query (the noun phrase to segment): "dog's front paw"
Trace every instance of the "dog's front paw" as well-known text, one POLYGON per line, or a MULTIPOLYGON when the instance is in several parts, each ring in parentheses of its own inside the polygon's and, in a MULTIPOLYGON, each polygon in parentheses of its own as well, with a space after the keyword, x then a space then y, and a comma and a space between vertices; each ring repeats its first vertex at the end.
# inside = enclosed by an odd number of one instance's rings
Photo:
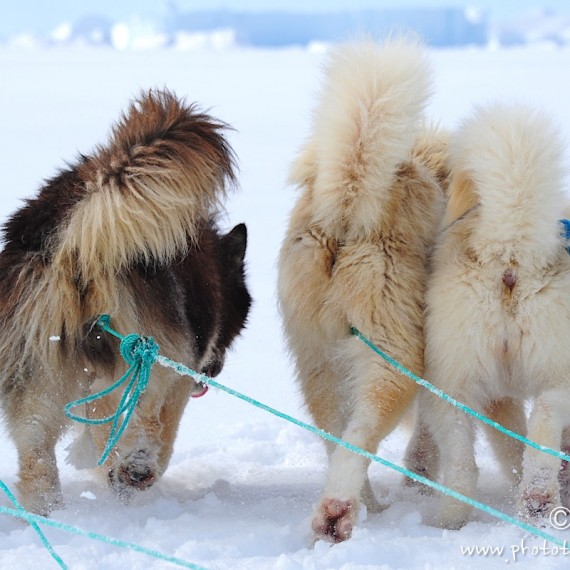
POLYGON ((109 471, 109 482, 111 487, 115 493, 123 502, 127 503, 131 498, 134 492, 145 490, 154 484, 158 477, 158 468, 155 461, 151 460, 147 451, 142 449, 129 454, 109 471))
POLYGON ((315 541, 320 540, 337 543, 349 539, 358 515, 359 505, 358 501, 354 500, 341 500, 329 498, 323 498, 315 512, 312 523, 312 527, 315 541))

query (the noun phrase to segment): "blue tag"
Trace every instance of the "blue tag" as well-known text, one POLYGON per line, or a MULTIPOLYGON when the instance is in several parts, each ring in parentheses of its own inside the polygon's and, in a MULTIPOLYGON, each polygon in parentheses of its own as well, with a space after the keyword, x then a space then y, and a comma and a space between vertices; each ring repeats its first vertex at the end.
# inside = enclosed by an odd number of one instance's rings
MULTIPOLYGON (((566 240, 570 240, 570 220, 566 219, 562 219, 558 221, 562 224, 563 228, 562 235, 566 240)), ((567 251, 570 255, 570 246, 569 244, 566 248, 567 251)))

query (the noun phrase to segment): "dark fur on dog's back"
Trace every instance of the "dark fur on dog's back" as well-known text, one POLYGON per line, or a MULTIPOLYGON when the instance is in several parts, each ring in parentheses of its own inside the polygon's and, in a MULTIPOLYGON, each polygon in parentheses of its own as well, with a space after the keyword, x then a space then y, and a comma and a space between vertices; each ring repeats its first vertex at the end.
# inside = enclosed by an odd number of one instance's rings
MULTIPOLYGON (((93 381, 107 386, 119 370, 118 341, 93 327, 99 315, 109 313, 117 330, 155 336, 165 354, 209 375, 220 372, 226 350, 245 324, 251 301, 243 276, 247 235, 245 225, 238 225, 226 236, 218 230, 216 220, 228 188, 236 183, 234 155, 223 133, 228 126, 165 91, 151 91, 140 96, 115 125, 107 145, 96 147, 92 155, 82 155, 77 162, 50 180, 9 219, 4 227, 4 249, 0 254, 0 389, 2 408, 19 450, 21 487, 24 503, 37 512, 48 512, 57 502, 57 471, 44 474, 34 472, 33 462, 54 463, 53 447, 64 423, 62 405, 88 391, 93 381), (28 421, 29 415, 39 418, 35 424, 28 421)), ((140 405, 141 426, 163 425, 166 443, 142 430, 143 439, 156 439, 159 451, 144 451, 144 473, 150 463, 151 481, 164 470, 171 452, 171 445, 185 400, 195 385, 186 379, 183 388, 162 387, 164 391, 180 390, 179 402, 151 386, 143 397, 154 405, 140 405)), ((112 485, 124 485, 130 465, 142 465, 140 456, 129 464, 128 453, 120 450, 115 454, 117 467, 110 468, 112 485)), ((139 474, 133 476, 133 486, 141 488, 139 474)))

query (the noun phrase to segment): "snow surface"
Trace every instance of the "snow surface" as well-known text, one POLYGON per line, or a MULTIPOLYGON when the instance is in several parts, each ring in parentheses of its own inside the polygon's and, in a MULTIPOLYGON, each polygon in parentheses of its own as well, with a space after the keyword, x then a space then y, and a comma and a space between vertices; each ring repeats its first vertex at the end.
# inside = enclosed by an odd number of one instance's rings
MULTIPOLYGON (((205 397, 189 402, 170 467, 161 481, 127 507, 118 504, 105 485, 89 471, 78 471, 65 463, 68 436, 57 449, 67 509, 53 513, 54 519, 121 540, 134 542, 209 569, 349 570, 400 569, 503 568, 514 564, 515 548, 528 547, 517 556, 517 568, 566 568, 570 557, 535 551, 545 543, 477 511, 462 531, 446 531, 428 525, 438 500, 402 487, 400 475, 376 464, 370 470, 376 495, 393 504, 383 513, 367 516, 364 511, 350 541, 332 546, 321 542, 311 546, 310 519, 327 471, 324 447, 317 437, 213 388, 205 397), (503 554, 462 554, 462 547, 503 547, 503 554)), ((111 122, 139 89, 164 85, 197 102, 237 129, 230 136, 241 164, 241 190, 229 201, 225 228, 244 220, 249 227, 248 280, 255 300, 248 327, 233 349, 218 381, 301 419, 308 420, 295 384, 290 360, 284 351, 275 297, 276 257, 296 192, 285 183, 288 166, 308 132, 324 50, 199 50, 181 53, 172 50, 124 53, 86 47, 66 50, 30 51, 0 48, 0 155, 2 159, 2 194, 0 221, 78 152, 89 152, 95 143, 104 141, 111 122)), ((505 97, 537 104, 555 116, 566 138, 570 133, 570 107, 568 103, 570 50, 537 47, 495 51, 472 49, 432 52, 437 83, 430 114, 451 128, 470 111, 472 104, 505 97)), ((175 567, 137 553, 48 528, 44 530, 59 554, 72 569, 153 569, 175 567)), ((0 569, 57 568, 31 528, 10 517, 0 515, 0 569)), ((478 446, 479 499, 512 514, 512 495, 482 439, 478 446)), ((3 425, 0 429, 0 480, 15 489, 17 465, 16 452, 3 425)), ((379 455, 400 465, 409 433, 401 427, 380 445, 379 455)), ((9 506, 8 500, 0 496, 0 505, 9 506)))

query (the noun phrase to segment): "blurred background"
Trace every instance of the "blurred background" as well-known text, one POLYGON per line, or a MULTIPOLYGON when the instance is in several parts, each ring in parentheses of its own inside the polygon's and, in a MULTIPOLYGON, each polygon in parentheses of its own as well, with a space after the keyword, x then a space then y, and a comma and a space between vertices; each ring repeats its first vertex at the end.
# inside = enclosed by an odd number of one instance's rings
POLYGON ((2 0, 2 16, 0 20, 0 45, 29 48, 82 44, 107 46, 117 50, 147 50, 160 47, 182 50, 203 47, 223 48, 237 45, 256 47, 308 46, 338 41, 364 32, 378 38, 395 29, 416 30, 434 47, 449 47, 469 45, 486 46, 509 46, 536 43, 563 45, 570 43, 570 0, 430 0, 389 0, 383 1, 361 0, 239 0, 234 2, 215 0, 102 0, 78 2, 74 0, 21 0, 17 2, 2 0))

